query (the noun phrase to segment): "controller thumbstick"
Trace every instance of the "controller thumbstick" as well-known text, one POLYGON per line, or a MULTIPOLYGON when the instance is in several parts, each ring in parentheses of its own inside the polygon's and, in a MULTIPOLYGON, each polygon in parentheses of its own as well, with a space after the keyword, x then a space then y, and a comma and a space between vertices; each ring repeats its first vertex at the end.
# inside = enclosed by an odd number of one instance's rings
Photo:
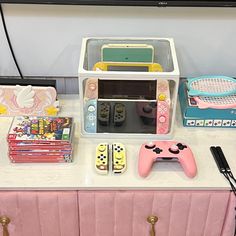
POLYGON ((116 106, 116 110, 119 114, 120 113, 123 111, 123 106, 121 104, 117 104, 116 106))
POLYGON ((170 152, 174 154, 179 154, 179 149, 177 145, 172 145, 169 149, 170 152))
POLYGON ((104 152, 106 148, 106 146, 104 145, 100 145, 98 149, 100 152, 104 152))
POLYGON ((96 90, 96 86, 97 87, 95 83, 90 83, 89 85, 89 89, 93 91, 96 90))
POLYGON ((155 144, 152 142, 150 142, 146 144, 145 146, 146 147, 144 148, 151 149, 155 148, 155 144))
POLYGON ((123 156, 123 154, 121 153, 117 153, 116 155, 116 159, 121 160, 123 156))
POLYGON ((88 107, 88 111, 91 112, 95 111, 95 106, 93 105, 89 105, 88 107))
POLYGON ((143 112, 147 113, 151 113, 152 111, 152 107, 148 104, 143 107, 143 112))
POLYGON ((100 112, 100 116, 103 118, 106 118, 108 114, 106 114, 108 113, 104 110, 100 112))
POLYGON ((161 101, 165 101, 166 99, 166 95, 162 93, 160 93, 158 97, 158 100, 161 101))
POLYGON ((174 152, 178 151, 178 146, 174 145, 173 144, 170 148, 170 150, 174 151, 174 152))

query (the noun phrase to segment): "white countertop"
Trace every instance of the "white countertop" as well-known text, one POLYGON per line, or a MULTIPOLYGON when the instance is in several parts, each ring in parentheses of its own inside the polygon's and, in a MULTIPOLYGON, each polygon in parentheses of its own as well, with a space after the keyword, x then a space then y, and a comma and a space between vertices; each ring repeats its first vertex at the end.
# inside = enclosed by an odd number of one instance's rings
POLYGON ((144 178, 139 177, 137 170, 138 158, 138 154, 141 144, 148 140, 136 139, 104 139, 80 138, 79 121, 79 97, 75 95, 65 95, 60 97, 60 102, 62 109, 59 115, 66 116, 74 116, 76 125, 75 135, 73 140, 74 152, 74 159, 73 163, 58 163, 54 164, 46 163, 40 164, 36 163, 30 164, 14 164, 9 161, 7 153, 8 149, 7 145, 6 136, 11 123, 12 118, 0 117, 0 149, 0 190, 75 190, 84 189, 88 190, 97 189, 117 189, 121 190, 129 189, 184 190, 229 190, 230 186, 223 176, 220 174, 209 149, 210 145, 217 145, 221 146, 232 170, 236 174, 236 147, 235 143, 236 139, 236 130, 232 128, 190 128, 183 127, 179 107, 177 110, 176 120, 173 139, 188 144, 191 148, 194 154, 198 170, 196 177, 192 179, 186 177, 179 163, 155 163, 148 177, 144 178), (105 176, 97 174, 94 169, 95 149, 97 144, 104 141, 110 143, 116 141, 125 144, 127 157, 127 168, 126 172, 120 175, 115 175, 111 173, 105 176))

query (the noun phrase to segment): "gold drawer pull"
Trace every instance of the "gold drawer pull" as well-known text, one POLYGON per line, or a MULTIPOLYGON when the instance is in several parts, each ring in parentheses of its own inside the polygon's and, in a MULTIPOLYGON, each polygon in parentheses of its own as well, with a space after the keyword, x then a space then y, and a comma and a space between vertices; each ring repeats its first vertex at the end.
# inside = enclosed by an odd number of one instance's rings
POLYGON ((0 219, 0 224, 2 224, 3 230, 3 236, 9 236, 9 233, 7 227, 10 222, 10 219, 6 216, 1 216, 0 219))
POLYGON ((158 221, 158 217, 154 216, 150 216, 147 218, 147 222, 151 224, 150 236, 155 236, 155 228, 154 227, 156 222, 158 221))

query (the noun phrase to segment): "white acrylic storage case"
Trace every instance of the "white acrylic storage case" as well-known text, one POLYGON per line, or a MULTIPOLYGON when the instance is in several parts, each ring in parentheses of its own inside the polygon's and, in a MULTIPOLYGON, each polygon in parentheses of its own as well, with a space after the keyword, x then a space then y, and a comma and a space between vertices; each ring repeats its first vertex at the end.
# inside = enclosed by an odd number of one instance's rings
MULTIPOLYGON (((80 59, 78 72, 79 78, 79 87, 81 111, 81 135, 86 137, 103 138, 130 138, 171 139, 173 132, 175 117, 179 81, 179 71, 175 48, 173 39, 169 38, 123 38, 104 37, 91 37, 89 38, 83 38, 82 42, 80 59), (104 82, 113 80, 116 81, 126 81, 134 83, 130 81, 156 81, 160 79, 169 81, 170 93, 170 110, 169 129, 167 133, 163 134, 150 132, 148 133, 138 129, 134 132, 126 132, 124 128, 122 132, 116 132, 116 130, 108 131, 102 131, 88 132, 86 127, 88 99, 84 99, 86 83, 90 78, 104 82), (154 49, 154 55, 153 62, 158 63, 162 66, 163 70, 162 72, 154 71, 149 72, 131 71, 106 71, 94 70, 94 65, 102 60, 102 47, 108 44, 142 44, 151 45, 154 49)), ((132 115, 129 114, 129 120, 132 120, 132 115)), ((97 115, 97 109, 96 111, 96 117, 97 115)))

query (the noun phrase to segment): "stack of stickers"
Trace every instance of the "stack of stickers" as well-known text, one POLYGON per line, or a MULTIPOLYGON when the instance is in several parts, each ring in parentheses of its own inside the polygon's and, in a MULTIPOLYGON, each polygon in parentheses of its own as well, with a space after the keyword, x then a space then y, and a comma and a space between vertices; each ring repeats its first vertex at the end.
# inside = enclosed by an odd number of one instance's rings
POLYGON ((69 117, 38 117, 22 116, 20 117, 15 117, 10 128, 8 136, 9 152, 9 157, 11 162, 18 163, 51 163, 72 162, 72 144, 73 122, 73 118, 69 117))

